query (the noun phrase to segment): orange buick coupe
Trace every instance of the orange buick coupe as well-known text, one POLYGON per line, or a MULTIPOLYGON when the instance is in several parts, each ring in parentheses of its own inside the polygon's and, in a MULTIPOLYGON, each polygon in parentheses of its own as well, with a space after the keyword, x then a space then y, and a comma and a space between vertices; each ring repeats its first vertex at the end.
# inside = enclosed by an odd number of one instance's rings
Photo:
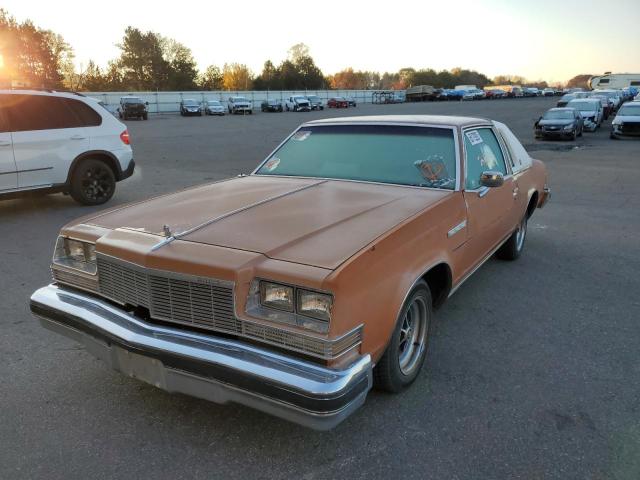
POLYGON ((423 371, 435 311, 491 255, 513 261, 523 253, 529 217, 549 199, 546 168, 540 161, 531 158, 508 127, 498 122, 476 118, 437 116, 370 116, 311 121, 299 127, 249 175, 208 184, 97 213, 65 226, 57 239, 52 265, 53 283, 34 292, 29 306, 45 327, 78 341, 112 368, 171 392, 180 392, 220 403, 235 402, 317 429, 331 429, 361 406, 372 386, 399 393, 423 371))

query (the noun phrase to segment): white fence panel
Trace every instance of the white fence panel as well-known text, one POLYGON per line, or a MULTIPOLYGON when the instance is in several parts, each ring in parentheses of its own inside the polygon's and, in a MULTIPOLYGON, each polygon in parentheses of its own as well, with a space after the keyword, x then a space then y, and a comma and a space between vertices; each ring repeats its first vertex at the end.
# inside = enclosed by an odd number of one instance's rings
POLYGON ((119 104, 121 97, 130 95, 137 96, 149 103, 149 112, 162 114, 167 113, 175 113, 179 111, 179 105, 182 100, 191 99, 201 103, 210 100, 218 100, 225 104, 230 96, 243 96, 252 102, 254 109, 259 109, 263 100, 276 98, 284 102, 287 97, 295 95, 316 95, 326 102, 329 98, 342 96, 352 98, 358 103, 372 103, 373 90, 296 90, 294 91, 217 91, 153 92, 85 92, 84 94, 102 101, 111 109, 115 109, 119 104))

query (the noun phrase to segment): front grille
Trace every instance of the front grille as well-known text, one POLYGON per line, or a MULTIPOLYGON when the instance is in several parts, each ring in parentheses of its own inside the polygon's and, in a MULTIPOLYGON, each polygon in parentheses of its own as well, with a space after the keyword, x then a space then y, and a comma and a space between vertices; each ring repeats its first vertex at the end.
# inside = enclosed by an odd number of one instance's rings
POLYGON ((361 343, 362 329, 358 328, 337 339, 329 340, 237 319, 234 312, 234 291, 232 282, 145 269, 136 265, 98 255, 97 262, 99 285, 99 294, 120 304, 147 308, 152 319, 183 325, 211 330, 227 334, 248 338, 323 359, 333 359, 361 343))
POLYGON ((640 122, 624 122, 621 127, 621 131, 624 133, 640 133, 640 122))

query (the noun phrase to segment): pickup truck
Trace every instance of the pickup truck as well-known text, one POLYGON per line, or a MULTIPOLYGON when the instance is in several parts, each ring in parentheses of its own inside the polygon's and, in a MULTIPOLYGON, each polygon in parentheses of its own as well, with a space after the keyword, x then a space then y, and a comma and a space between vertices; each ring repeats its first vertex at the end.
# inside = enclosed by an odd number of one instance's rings
POLYGON ((306 96, 296 95, 295 96, 291 96, 286 99, 285 106, 286 111, 292 111, 296 112, 301 111, 307 111, 305 112, 311 111, 311 104, 306 96))
POLYGON ((252 102, 244 97, 238 96, 229 97, 228 104, 228 111, 230 114, 241 113, 245 113, 252 114, 253 109, 252 106, 252 102))

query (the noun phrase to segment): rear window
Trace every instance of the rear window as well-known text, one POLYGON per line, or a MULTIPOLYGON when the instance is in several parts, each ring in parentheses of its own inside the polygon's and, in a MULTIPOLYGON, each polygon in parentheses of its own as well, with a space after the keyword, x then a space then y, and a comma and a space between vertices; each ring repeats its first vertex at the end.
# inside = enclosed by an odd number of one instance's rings
POLYGON ((11 131, 17 132, 56 129, 75 128, 87 126, 97 126, 101 124, 102 120, 101 116, 87 105, 82 102, 68 98, 39 95, 19 95, 8 95, 5 110, 11 131))

